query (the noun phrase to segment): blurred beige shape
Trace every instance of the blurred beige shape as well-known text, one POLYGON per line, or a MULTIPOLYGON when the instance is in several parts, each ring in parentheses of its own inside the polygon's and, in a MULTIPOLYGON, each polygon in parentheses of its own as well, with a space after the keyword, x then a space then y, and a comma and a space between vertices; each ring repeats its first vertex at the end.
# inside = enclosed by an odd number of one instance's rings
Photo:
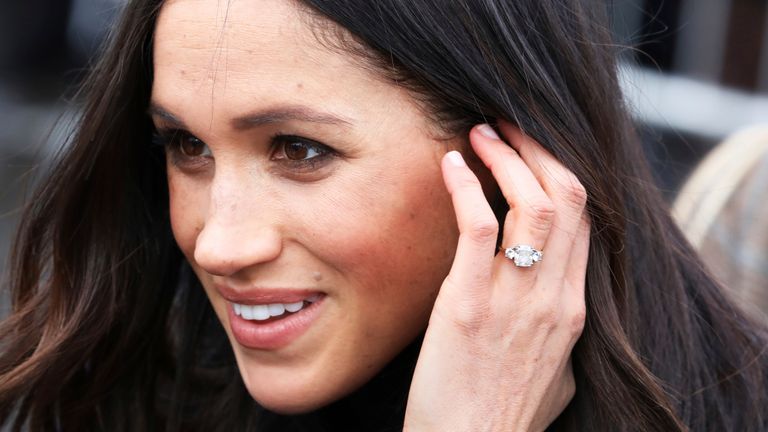
POLYGON ((713 149, 694 171, 681 190, 674 204, 673 214, 691 243, 698 249, 702 257, 716 277, 722 282, 737 301, 754 317, 768 323, 768 124, 747 129, 735 134, 713 149))

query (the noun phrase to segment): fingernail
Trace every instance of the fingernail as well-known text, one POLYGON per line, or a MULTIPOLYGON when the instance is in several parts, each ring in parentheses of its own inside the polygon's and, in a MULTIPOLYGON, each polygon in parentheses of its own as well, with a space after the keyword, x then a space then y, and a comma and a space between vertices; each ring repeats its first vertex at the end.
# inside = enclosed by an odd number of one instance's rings
POLYGON ((478 128, 479 132, 486 137, 490 138, 491 139, 500 139, 498 135, 495 131, 490 125, 486 124, 481 124, 478 128))
POLYGON ((450 163, 456 167, 465 167, 466 165, 465 161, 461 155, 458 151, 451 151, 446 154, 450 163))

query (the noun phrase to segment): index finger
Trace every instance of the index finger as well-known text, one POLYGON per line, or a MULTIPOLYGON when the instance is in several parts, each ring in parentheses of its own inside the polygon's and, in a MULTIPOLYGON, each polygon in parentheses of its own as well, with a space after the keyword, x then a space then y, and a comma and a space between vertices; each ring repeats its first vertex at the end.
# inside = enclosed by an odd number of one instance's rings
POLYGON ((448 277, 457 285, 461 285, 463 289, 476 290, 485 290, 489 289, 494 256, 499 226, 495 216, 483 192, 480 182, 457 151, 451 151, 445 155, 442 161, 442 170, 445 183, 451 196, 459 230, 459 239, 456 253, 453 264, 448 277))

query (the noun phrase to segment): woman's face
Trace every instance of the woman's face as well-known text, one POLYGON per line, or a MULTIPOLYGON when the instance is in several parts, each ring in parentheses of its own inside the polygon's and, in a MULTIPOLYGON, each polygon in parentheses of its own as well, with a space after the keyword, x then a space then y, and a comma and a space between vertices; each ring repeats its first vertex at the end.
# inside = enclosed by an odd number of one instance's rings
POLYGON ((163 6, 156 29, 151 114, 160 134, 158 140, 167 146, 170 207, 174 237, 198 276, 231 342, 242 378, 251 395, 264 406, 280 412, 303 412, 328 404, 363 385, 426 327, 433 301, 451 263, 458 235, 452 208, 440 174, 439 161, 445 152, 461 143, 436 139, 435 130, 405 90, 385 81, 346 54, 329 50, 318 42, 306 15, 289 1, 272 0, 244 1, 173 0, 163 6))

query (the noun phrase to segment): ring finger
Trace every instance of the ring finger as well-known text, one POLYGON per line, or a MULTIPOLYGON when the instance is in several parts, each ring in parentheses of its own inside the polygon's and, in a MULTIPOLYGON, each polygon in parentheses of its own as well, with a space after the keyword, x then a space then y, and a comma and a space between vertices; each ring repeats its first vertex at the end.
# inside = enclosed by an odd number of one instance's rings
MULTIPOLYGON (((539 182, 517 152, 499 138, 489 125, 481 125, 474 128, 469 135, 475 151, 492 173, 511 209, 505 218, 502 247, 510 247, 520 244, 529 245, 540 251, 547 242, 555 213, 554 206, 539 182)), ((497 271, 516 280, 509 283, 517 285, 523 279, 532 281, 536 273, 535 268, 518 268, 501 255, 498 259, 497 271)))

